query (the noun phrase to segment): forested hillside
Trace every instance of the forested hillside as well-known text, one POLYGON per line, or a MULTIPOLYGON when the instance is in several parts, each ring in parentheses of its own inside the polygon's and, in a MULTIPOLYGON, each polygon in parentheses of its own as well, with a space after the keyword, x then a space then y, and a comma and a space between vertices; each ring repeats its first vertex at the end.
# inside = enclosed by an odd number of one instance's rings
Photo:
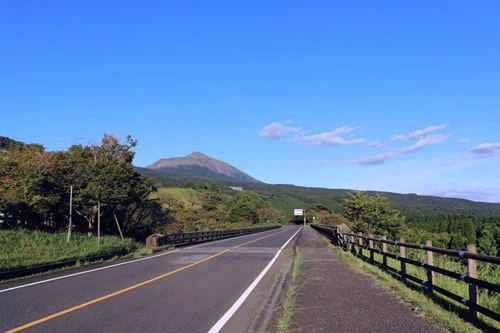
MULTIPOLYGON (((223 192, 228 192, 230 186, 240 186, 245 189, 254 191, 268 198, 275 208, 280 209, 285 214, 291 216, 294 208, 302 208, 314 203, 322 204, 338 212, 342 211, 342 201, 352 189, 334 189, 305 187, 282 184, 248 183, 222 181, 217 179, 213 179, 207 182, 215 182, 223 192)), ((378 191, 367 191, 372 195, 378 194, 388 198, 392 207, 399 210, 405 214, 419 212, 425 215, 442 214, 455 214, 485 218, 496 216, 500 216, 500 203, 492 203, 478 202, 456 198, 447 198, 441 197, 378 191)), ((149 169, 137 168, 138 172, 153 177, 159 186, 188 187, 194 182, 207 183, 206 179, 169 178, 156 174, 149 169)))
POLYGON ((0 152, 3 151, 10 151, 15 149, 23 143, 14 140, 7 137, 0 136, 0 152))

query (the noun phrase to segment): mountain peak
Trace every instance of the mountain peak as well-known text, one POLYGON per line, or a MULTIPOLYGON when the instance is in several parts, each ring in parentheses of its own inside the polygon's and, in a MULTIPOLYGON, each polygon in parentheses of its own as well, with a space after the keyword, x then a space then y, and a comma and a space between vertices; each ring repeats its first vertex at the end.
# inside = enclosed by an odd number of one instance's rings
POLYGON ((165 175, 165 176, 186 178, 196 178, 218 180, 226 180, 248 182, 260 182, 245 173, 226 163, 206 155, 200 152, 194 152, 184 157, 164 158, 157 161, 146 167, 153 170, 154 170, 165 175))
POLYGON ((193 152, 186 157, 202 158, 205 157, 210 157, 200 152, 193 152))

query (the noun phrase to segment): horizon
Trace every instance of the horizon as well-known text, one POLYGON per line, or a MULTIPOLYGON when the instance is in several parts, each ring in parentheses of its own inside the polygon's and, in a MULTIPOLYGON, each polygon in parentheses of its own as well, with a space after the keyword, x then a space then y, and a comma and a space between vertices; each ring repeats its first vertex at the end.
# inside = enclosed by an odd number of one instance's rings
POLYGON ((462 0, 449 4, 426 1, 404 4, 394 0, 379 4, 366 1, 339 3, 316 1, 308 4, 255 2, 249 3, 218 2, 214 3, 110 2, 89 1, 81 4, 55 1, 0 3, 2 41, 0 59, 4 65, 0 82, 1 136, 28 143, 40 143, 50 150, 64 150, 74 144, 98 144, 105 133, 139 140, 133 165, 144 167, 162 158, 181 157, 197 151, 227 163, 267 184, 287 184, 307 187, 377 191, 459 198, 480 202, 500 203, 500 97, 498 93, 500 85, 500 2, 486 1, 479 6, 462 0))

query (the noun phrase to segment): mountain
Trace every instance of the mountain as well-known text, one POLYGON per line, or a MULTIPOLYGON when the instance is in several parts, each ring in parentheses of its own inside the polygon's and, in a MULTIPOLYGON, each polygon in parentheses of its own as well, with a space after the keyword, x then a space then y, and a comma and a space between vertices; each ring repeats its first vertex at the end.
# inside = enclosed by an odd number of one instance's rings
MULTIPOLYGON (((140 173, 153 177, 164 186, 183 187, 187 186, 189 180, 209 180, 220 185, 221 190, 228 191, 230 186, 242 186, 241 182, 245 182, 243 187, 248 190, 252 190, 268 198, 274 207, 285 212, 291 212, 295 208, 304 208, 312 204, 322 204, 332 209, 342 210, 342 200, 347 197, 348 189, 338 189, 314 188, 282 184, 266 184, 255 179, 224 162, 219 161, 201 153, 193 153, 185 157, 162 159, 145 168, 137 168, 140 173)), ((420 212, 428 214, 457 214, 475 216, 500 216, 500 203, 492 203, 476 202, 463 199, 376 191, 368 191, 370 195, 378 194, 388 198, 393 207, 405 213, 420 212)))
POLYGON ((218 160, 199 152, 194 152, 184 157, 165 158, 157 161, 146 167, 146 173, 153 176, 171 177, 185 179, 215 180, 222 181, 232 181, 250 183, 262 183, 247 174, 232 166, 227 163, 218 160))

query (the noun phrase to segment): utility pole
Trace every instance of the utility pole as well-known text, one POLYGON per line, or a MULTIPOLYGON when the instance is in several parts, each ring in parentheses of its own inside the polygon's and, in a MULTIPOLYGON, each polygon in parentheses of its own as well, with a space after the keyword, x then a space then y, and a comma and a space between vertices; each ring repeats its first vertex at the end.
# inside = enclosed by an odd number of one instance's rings
POLYGON ((69 220, 67 238, 67 242, 69 242, 70 241, 72 224, 72 201, 73 189, 73 185, 70 185, 70 197, 69 214, 69 220))
POLYGON ((306 225, 306 216, 307 212, 306 214, 306 209, 304 209, 304 228, 306 225))
POLYGON ((97 230, 98 234, 98 249, 100 246, 100 201, 98 201, 98 207, 97 205, 98 213, 98 232, 97 230))

